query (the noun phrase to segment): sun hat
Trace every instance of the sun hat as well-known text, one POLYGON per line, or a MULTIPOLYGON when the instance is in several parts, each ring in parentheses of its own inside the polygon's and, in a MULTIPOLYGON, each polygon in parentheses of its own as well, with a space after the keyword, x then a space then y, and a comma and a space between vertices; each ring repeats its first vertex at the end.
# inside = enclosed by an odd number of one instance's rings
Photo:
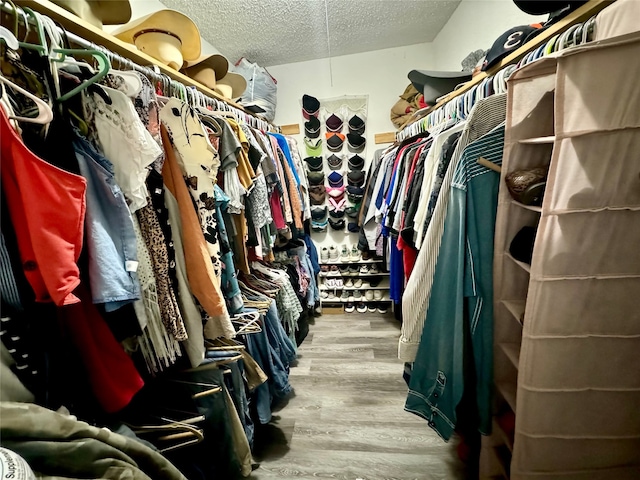
POLYGON ((329 185, 332 187, 340 187, 344 185, 343 176, 340 172, 336 171, 333 171, 327 176, 329 185))
POLYGON ((56 4, 84 20, 100 28, 104 25, 116 25, 128 23, 131 18, 132 12, 129 0, 52 0, 52 3, 56 4))
POLYGON ((352 186, 361 187, 365 182, 365 175, 363 171, 352 171, 347 174, 347 178, 348 184, 352 186))
POLYGON ((182 73, 212 89, 215 87, 217 82, 226 76, 229 71, 229 63, 227 58, 220 54, 209 54, 207 55, 201 55, 198 59, 191 61, 186 61, 183 67, 182 73))
POLYGON ((341 150, 343 146, 345 139, 344 134, 331 132, 332 133, 326 133, 326 140, 328 149, 333 152, 337 152, 341 150))
POLYGON ((365 159, 360 156, 356 154, 357 155, 354 155, 348 159, 348 165, 350 170, 362 170, 364 166, 365 162, 365 159))
POLYGON ((306 157, 304 160, 306 164, 309 171, 314 172, 322 171, 323 169, 323 161, 322 157, 306 157))
POLYGON ((305 136, 304 140, 306 151, 308 156, 315 157, 320 157, 322 154, 322 139, 319 138, 315 139, 310 139, 305 136))
POLYGON ((365 123, 363 119, 357 115, 353 115, 349 120, 348 125, 349 133, 363 135, 365 130, 365 123))
POLYGON ((429 105, 435 104, 438 98, 449 93, 455 89, 457 85, 464 83, 471 80, 472 76, 471 72, 457 71, 441 71, 419 70, 413 70, 408 73, 408 78, 416 89, 424 95, 424 102, 429 105))
POLYGON ((195 23, 187 16, 175 10, 164 9, 136 19, 116 29, 112 34, 126 43, 134 44, 140 50, 150 55, 162 63, 178 70, 182 67, 183 63, 197 60, 201 54, 201 44, 200 33, 195 23))
POLYGON ((311 96, 306 94, 304 94, 302 98, 302 112, 305 119, 308 120, 313 116, 316 117, 318 116, 320 107, 320 103, 317 98, 311 96))
POLYGON ((326 130, 329 132, 341 132, 343 125, 343 121, 337 114, 333 113, 325 120, 326 130))
POLYGON ((222 79, 218 80, 216 86, 213 90, 225 98, 230 99, 237 99, 245 92, 247 85, 246 79, 242 75, 231 72, 228 72, 222 79))
POLYGON ((327 163, 330 169, 333 170, 337 170, 341 168, 343 163, 343 156, 332 154, 327 159, 327 163))
POLYGON ((313 139, 320 137, 321 124, 318 118, 313 115, 304 125, 305 133, 305 137, 313 139))
POLYGON ((309 184, 315 186, 324 184, 325 176, 323 172, 321 171, 311 171, 313 172, 308 172, 307 177, 309 184))
POLYGON ((347 134, 348 146, 349 151, 356 153, 361 153, 365 149, 366 143, 366 138, 358 134, 350 133, 347 134))

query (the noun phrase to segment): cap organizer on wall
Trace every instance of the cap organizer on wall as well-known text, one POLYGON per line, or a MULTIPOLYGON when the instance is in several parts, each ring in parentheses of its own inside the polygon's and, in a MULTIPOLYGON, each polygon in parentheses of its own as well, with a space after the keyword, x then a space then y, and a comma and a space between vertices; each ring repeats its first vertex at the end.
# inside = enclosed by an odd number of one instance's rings
POLYGON ((367 252, 360 252, 356 246, 360 229, 358 220, 366 183, 366 158, 367 142, 365 137, 368 96, 347 96, 324 100, 305 94, 301 101, 304 120, 304 137, 305 161, 310 188, 311 214, 311 225, 314 241, 318 244, 322 266, 321 296, 323 305, 344 303, 345 312, 385 312, 388 304, 388 274, 381 271, 381 260, 374 258, 367 252))

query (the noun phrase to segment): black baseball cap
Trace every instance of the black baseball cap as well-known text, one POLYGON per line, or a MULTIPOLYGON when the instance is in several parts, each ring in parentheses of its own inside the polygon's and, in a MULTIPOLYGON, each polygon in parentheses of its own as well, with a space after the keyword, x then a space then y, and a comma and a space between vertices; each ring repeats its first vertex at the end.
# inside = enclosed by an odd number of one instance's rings
POLYGON ((494 43, 487 54, 481 71, 486 71, 505 57, 511 52, 517 49, 525 43, 531 34, 543 27, 538 24, 533 25, 523 25, 511 28, 502 34, 494 43))
POLYGON ((558 11, 567 7, 568 7, 572 10, 586 3, 586 0, 574 1, 576 0, 547 0, 543 1, 537 0, 514 0, 515 5, 524 12, 533 15, 541 15, 558 11))

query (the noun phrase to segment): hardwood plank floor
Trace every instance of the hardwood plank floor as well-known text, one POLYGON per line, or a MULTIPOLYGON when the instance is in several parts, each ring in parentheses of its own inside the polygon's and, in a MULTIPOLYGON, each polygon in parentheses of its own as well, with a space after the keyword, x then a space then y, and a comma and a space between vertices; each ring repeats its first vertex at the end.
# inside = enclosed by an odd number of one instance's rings
POLYGON ((397 344, 401 324, 390 314, 354 313, 319 317, 310 328, 310 334, 300 348, 298 366, 292 367, 290 381, 296 393, 286 404, 278 408, 271 423, 256 432, 255 458, 261 465, 249 478, 258 480, 279 479, 299 480, 325 478, 340 480, 464 480, 463 467, 456 454, 454 445, 446 443, 420 418, 403 410, 407 389, 402 377, 403 363, 397 359, 397 344))

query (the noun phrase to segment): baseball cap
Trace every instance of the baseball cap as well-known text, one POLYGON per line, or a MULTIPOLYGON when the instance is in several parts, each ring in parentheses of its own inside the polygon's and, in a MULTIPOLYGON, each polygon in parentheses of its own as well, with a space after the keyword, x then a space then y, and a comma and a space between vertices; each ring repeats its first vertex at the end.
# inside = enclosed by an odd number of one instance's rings
POLYGON ((539 23, 532 25, 523 25, 511 28, 502 34, 493 44, 486 56, 482 71, 486 71, 505 57, 511 52, 517 49, 525 43, 530 35, 542 27, 539 23))
POLYGON ((304 94, 302 98, 303 115, 305 119, 309 120, 311 116, 317 117, 319 113, 320 103, 318 99, 310 95, 304 94))
POLYGON ((348 125, 349 133, 353 133, 356 134, 363 135, 365 130, 365 122, 361 117, 357 115, 353 115, 349 120, 348 125))
POLYGON ((313 139, 318 138, 320 135, 321 123, 317 117, 311 116, 309 120, 304 124, 305 132, 306 137, 313 139))
POLYGON ((338 133, 326 133, 326 138, 327 146, 330 151, 335 152, 339 151, 342 149, 345 138, 344 134, 338 133))
POLYGON ((325 122, 326 128, 328 132, 341 132, 343 125, 343 120, 334 113, 327 118, 325 122))
POLYGON ((341 168, 343 163, 343 158, 344 157, 333 154, 327 158, 327 162, 330 169, 333 170, 337 170, 341 168))
POLYGON ((361 153, 365 149, 366 143, 366 138, 358 134, 349 133, 347 134, 348 144, 348 148, 350 152, 357 153, 361 153))
POLYGON ((303 160, 307 163, 307 167, 309 171, 314 172, 322 171, 323 169, 323 161, 322 157, 307 157, 303 160))

